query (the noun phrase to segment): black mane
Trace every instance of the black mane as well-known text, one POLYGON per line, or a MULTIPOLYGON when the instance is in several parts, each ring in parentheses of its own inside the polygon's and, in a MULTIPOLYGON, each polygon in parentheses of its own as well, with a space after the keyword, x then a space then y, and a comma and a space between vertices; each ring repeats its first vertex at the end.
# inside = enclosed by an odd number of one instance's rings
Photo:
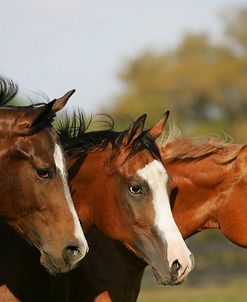
MULTIPOLYGON (((92 131, 87 131, 92 124, 92 116, 87 123, 83 111, 78 110, 78 111, 71 114, 66 113, 65 115, 56 121, 55 127, 59 135, 59 137, 63 147, 68 154, 79 155, 86 154, 91 151, 105 148, 111 142, 113 149, 113 157, 117 156, 118 152, 120 152, 122 145, 122 140, 127 130, 120 132, 114 130, 114 119, 108 115, 103 116, 108 118, 108 120, 100 121, 105 125, 104 130, 92 131)), ((147 149, 154 158, 161 159, 159 148, 150 136, 148 136, 147 131, 144 131, 134 142, 126 160, 142 150, 147 149)))
POLYGON ((16 96, 19 90, 18 85, 13 80, 0 76, 0 107, 13 108, 33 108, 49 104, 50 103, 50 99, 43 93, 35 93, 38 95, 42 97, 45 101, 46 102, 33 103, 31 99, 29 97, 28 100, 30 101, 31 105, 13 105, 9 104, 16 96))
POLYGON ((104 130, 94 131, 87 132, 88 128, 92 125, 92 118, 91 116, 87 122, 86 117, 82 111, 78 110, 70 114, 66 111, 60 118, 56 119, 55 127, 59 135, 60 140, 66 152, 77 155, 86 153, 92 150, 97 149, 104 149, 109 142, 113 142, 118 137, 120 133, 114 130, 114 123, 112 119, 108 121, 102 121, 105 125, 104 130))
POLYGON ((16 95, 18 92, 18 85, 13 82, 12 80, 4 78, 1 75, 0 78, 0 106, 4 106, 8 104, 16 95))

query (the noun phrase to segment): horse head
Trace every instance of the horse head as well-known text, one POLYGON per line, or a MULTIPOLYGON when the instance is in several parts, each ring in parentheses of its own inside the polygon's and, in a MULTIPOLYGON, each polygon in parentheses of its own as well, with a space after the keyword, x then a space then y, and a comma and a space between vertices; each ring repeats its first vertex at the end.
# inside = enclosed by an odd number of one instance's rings
MULTIPOLYGON (((26 239, 40 250, 42 263, 52 274, 68 271, 76 265, 79 260, 83 258, 88 248, 82 229, 71 198, 67 177, 66 160, 55 130, 51 126, 51 122, 57 111, 63 108, 74 91, 70 91, 62 97, 46 104, 35 105, 23 107, 14 107, 8 106, 0 108, 0 161, 1 165, 0 178, 1 188, 0 197, 1 201, 0 210, 0 217, 5 220, 26 239)), ((15 84, 11 82, 5 82, 0 86, 6 90, 1 95, 6 101, 7 87, 12 92, 15 84)))

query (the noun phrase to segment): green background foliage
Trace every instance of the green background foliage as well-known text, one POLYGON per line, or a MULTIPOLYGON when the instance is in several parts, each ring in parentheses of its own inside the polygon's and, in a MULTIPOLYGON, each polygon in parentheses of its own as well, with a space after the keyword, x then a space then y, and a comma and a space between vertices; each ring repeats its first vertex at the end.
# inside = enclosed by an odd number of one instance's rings
POLYGON ((177 47, 171 50, 159 53, 149 50, 127 62, 119 73, 119 78, 124 87, 123 92, 117 97, 113 111, 113 114, 123 127, 122 115, 127 114, 134 118, 145 112, 149 114, 148 124, 150 125, 160 118, 162 111, 171 110, 171 116, 182 129, 193 134, 206 134, 222 130, 232 136, 237 141, 245 141, 247 130, 246 114, 247 110, 247 36, 246 32, 247 24, 247 8, 240 8, 224 14, 222 18, 224 25, 224 40, 215 42, 205 33, 186 33, 177 47))

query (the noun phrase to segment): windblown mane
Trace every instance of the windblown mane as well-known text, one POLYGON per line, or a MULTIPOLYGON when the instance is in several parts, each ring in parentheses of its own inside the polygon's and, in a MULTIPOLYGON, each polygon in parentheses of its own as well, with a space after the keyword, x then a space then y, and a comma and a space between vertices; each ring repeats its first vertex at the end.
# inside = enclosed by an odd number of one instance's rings
POLYGON ((171 161, 199 160, 205 157, 213 155, 214 160, 219 163, 225 164, 230 162, 235 159, 244 146, 244 144, 234 144, 218 136, 210 136, 188 137, 183 136, 180 130, 174 125, 170 129, 168 135, 163 135, 159 143, 159 145, 165 153, 166 159, 169 161, 171 161))
POLYGON ((0 76, 0 106, 3 106, 8 104, 16 95, 18 91, 18 85, 13 82, 12 80, 8 79, 6 79, 0 76))
POLYGON ((19 104, 13 105, 9 104, 16 96, 19 90, 18 85, 15 83, 10 79, 0 76, 0 107, 9 108, 33 108, 48 104, 50 103, 50 99, 43 93, 36 93, 38 96, 43 98, 45 102, 34 103, 29 97, 28 100, 30 101, 31 105, 17 105, 19 104))
MULTIPOLYGON (((58 119, 57 119, 55 127, 59 135, 63 147, 67 153, 76 155, 85 154, 91 151, 102 149, 104 149, 110 142, 113 148, 113 156, 115 156, 121 151, 122 143, 122 138, 127 130, 120 132, 115 131, 114 126, 114 121, 112 117, 108 115, 101 115, 105 118, 99 122, 103 124, 103 130, 93 131, 89 131, 87 130, 95 125, 92 116, 87 123, 83 111, 78 110, 70 114, 66 113, 58 119)), ((143 132, 134 143, 127 158, 131 157, 141 150, 146 149, 151 153, 153 157, 161 159, 159 149, 155 142, 143 130, 143 132)))
POLYGON ((79 111, 74 111, 70 114, 66 112, 58 118, 56 120, 55 127, 59 135, 60 140, 66 152, 77 155, 86 153, 92 150, 97 149, 104 149, 109 142, 113 141, 118 137, 119 133, 114 131, 114 125, 113 120, 105 121, 105 130, 87 132, 90 126, 92 126, 93 120, 92 115, 87 122, 86 117, 82 111, 78 110, 79 111))

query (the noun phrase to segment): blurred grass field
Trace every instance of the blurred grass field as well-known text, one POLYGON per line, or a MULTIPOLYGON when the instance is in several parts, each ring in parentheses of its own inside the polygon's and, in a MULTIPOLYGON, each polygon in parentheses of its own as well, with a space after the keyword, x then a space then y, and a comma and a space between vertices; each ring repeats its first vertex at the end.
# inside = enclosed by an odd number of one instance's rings
POLYGON ((170 302, 168 301, 177 302, 242 302, 247 300, 247 280, 237 281, 219 286, 188 286, 184 285, 175 287, 164 287, 142 288, 137 302, 164 302, 162 301, 170 302))

